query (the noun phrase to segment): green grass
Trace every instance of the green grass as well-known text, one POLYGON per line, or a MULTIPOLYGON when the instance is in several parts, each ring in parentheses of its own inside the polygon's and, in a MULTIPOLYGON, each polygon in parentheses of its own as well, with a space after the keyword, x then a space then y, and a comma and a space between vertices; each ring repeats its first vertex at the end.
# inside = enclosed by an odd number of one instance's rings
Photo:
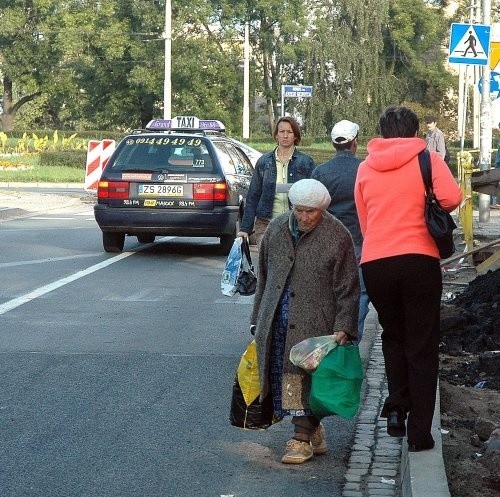
MULTIPOLYGON (((312 157, 316 165, 326 162, 334 156, 336 152, 331 143, 325 143, 316 143, 312 146, 307 146, 299 145, 298 149, 312 157)), ((276 143, 272 142, 263 143, 261 142, 256 143, 248 142, 248 145, 263 153, 273 150, 276 146, 276 143)), ((367 156, 366 147, 359 146, 356 154, 359 158, 363 159, 367 156)))
MULTIPOLYGON (((83 183, 85 180, 85 168, 62 166, 44 166, 40 165, 40 159, 38 155, 34 155, 10 156, 0 156, 0 182, 20 182, 75 183, 83 183), (8 164, 25 166, 28 169, 1 168, 8 164)), ((321 164, 332 158, 335 152, 330 143, 319 143, 312 146, 298 146, 299 150, 311 156, 317 165, 321 164)), ((250 141, 249 145, 262 152, 272 151, 276 145, 274 142, 264 143, 251 143, 250 141)), ((365 158, 366 152, 364 146, 358 149, 357 155, 361 158, 365 158)))
POLYGON ((39 157, 35 155, 28 155, 26 156, 18 156, 0 157, 0 182, 31 182, 74 183, 83 183, 85 178, 85 170, 77 168, 64 166, 41 166, 39 163, 39 157), (17 166, 23 166, 27 169, 13 169, 17 166), (8 164, 12 164, 13 168, 5 167, 8 164))

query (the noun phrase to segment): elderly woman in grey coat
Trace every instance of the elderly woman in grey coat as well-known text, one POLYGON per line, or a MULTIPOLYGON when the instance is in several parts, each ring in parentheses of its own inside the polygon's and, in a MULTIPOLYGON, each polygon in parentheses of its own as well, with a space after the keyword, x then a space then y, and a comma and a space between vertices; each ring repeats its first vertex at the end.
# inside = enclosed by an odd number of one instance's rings
POLYGON ((339 345, 344 345, 347 341, 356 339, 359 291, 358 271, 351 235, 341 222, 325 210, 330 205, 330 196, 327 189, 318 180, 304 179, 295 183, 288 193, 293 209, 272 220, 263 237, 259 253, 258 280, 251 321, 255 329, 262 398, 270 391, 273 401, 275 419, 291 414, 294 427, 294 437, 288 443, 282 463, 299 464, 327 451, 324 427, 309 409, 310 375, 290 362, 289 355, 291 347, 307 338, 334 334, 339 345))

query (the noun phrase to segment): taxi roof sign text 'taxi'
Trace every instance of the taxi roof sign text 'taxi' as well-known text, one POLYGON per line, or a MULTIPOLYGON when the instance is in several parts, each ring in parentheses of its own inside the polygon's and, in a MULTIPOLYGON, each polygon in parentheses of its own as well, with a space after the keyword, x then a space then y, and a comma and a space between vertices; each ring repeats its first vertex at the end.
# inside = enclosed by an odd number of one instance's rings
POLYGON ((186 129, 213 130, 221 132, 225 132, 225 127, 222 122, 215 120, 201 120, 194 116, 177 116, 170 119, 156 119, 152 120, 147 124, 146 129, 151 130, 163 130, 186 129))

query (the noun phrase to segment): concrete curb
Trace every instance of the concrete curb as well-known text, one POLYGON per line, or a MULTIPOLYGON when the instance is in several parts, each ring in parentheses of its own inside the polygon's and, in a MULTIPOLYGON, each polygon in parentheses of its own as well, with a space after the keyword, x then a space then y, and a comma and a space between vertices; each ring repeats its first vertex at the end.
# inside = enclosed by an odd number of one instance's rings
POLYGON ((381 339, 382 330, 375 311, 372 307, 365 322, 365 332, 361 341, 360 350, 365 368, 365 378, 362 402, 357 416, 354 443, 351 450, 342 497, 450 497, 442 452, 442 438, 440 428, 440 407, 439 386, 436 394, 436 403, 433 420, 432 433, 436 445, 434 449, 417 453, 407 452, 407 438, 395 438, 388 435, 386 429, 386 420, 380 417, 381 408, 388 393, 381 339))
POLYGON ((432 429, 432 435, 435 441, 435 447, 431 450, 415 453, 408 452, 407 447, 407 443, 403 443, 401 466, 401 483, 402 497, 450 497, 450 495, 442 452, 442 441, 440 417, 440 405, 439 382, 438 384, 432 429))

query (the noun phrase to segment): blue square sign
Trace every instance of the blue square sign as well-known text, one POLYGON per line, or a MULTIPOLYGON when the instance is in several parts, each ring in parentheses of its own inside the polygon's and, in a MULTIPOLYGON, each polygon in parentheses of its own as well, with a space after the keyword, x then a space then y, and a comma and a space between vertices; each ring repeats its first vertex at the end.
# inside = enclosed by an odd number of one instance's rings
POLYGON ((453 23, 451 26, 451 31, 449 53, 449 62, 461 64, 484 65, 488 65, 490 41, 490 26, 486 25, 459 23, 453 23))

